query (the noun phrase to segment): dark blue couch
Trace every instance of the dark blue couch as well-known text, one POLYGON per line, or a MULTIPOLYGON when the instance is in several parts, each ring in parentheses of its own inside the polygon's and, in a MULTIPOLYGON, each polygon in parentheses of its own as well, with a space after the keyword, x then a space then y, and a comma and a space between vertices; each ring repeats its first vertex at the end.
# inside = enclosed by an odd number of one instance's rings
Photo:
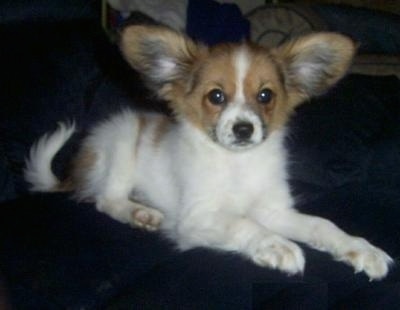
MULTIPOLYGON (((15 17, 1 16, 0 105, 0 308, 12 305, 16 309, 325 309, 400 309, 400 271, 396 265, 385 280, 371 283, 363 273, 355 275, 350 267, 334 261, 327 255, 304 247, 307 259, 306 271, 303 276, 288 277, 279 272, 261 268, 237 255, 200 249, 179 253, 159 235, 133 229, 97 212, 91 204, 76 203, 63 194, 29 194, 21 176, 24 159, 33 140, 45 132, 54 128, 57 121, 74 118, 83 132, 95 121, 124 105, 166 112, 163 104, 150 99, 139 78, 122 60, 116 47, 110 44, 100 28, 97 7, 71 0, 58 15, 39 1, 35 5, 28 1, 18 9, 8 0, 1 9, 13 8, 15 17)), ((400 81, 394 77, 374 77, 351 75, 338 84, 330 93, 299 108, 291 123, 287 144, 291 152, 291 182, 301 211, 329 218, 350 233, 363 236, 384 249, 399 263, 400 247, 400 81)), ((80 139, 78 134, 56 159, 55 168, 60 175, 80 139)))

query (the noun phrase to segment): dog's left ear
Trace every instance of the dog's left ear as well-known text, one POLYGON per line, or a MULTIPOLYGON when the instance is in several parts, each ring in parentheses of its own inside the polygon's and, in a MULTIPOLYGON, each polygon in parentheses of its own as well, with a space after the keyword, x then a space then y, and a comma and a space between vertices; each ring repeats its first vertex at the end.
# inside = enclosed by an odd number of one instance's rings
POLYGON ((200 52, 204 47, 194 42, 185 35, 164 26, 135 25, 127 27, 122 31, 120 39, 120 47, 123 55, 130 65, 142 74, 148 87, 162 98, 168 100, 171 92, 177 86, 181 83, 186 80, 200 52))
POLYGON ((281 67, 284 79, 286 90, 289 95, 289 99, 290 103, 293 107, 311 97, 319 95, 325 92, 341 78, 345 75, 353 59, 356 49, 355 43, 349 38, 339 34, 333 33, 318 33, 311 34, 285 44, 274 49, 273 53, 281 67))

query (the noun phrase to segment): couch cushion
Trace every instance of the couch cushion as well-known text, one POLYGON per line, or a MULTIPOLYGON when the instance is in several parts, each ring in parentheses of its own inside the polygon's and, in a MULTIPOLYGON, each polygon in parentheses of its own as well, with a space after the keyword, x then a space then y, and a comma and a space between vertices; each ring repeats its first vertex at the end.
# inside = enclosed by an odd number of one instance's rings
POLYGON ((258 7, 247 14, 246 14, 251 26, 251 40, 257 43, 269 47, 274 47, 288 40, 310 32, 327 30, 327 27, 322 20, 309 6, 295 5, 281 5, 268 4, 258 7))

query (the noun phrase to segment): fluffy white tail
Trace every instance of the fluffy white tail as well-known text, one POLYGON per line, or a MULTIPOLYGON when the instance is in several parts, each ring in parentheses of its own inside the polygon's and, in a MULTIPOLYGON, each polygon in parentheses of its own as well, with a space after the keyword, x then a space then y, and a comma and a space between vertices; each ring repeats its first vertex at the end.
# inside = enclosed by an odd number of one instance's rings
POLYGON ((51 191, 56 189, 59 184, 59 181, 52 171, 51 167, 51 163, 54 157, 75 131, 75 124, 73 123, 69 124, 59 123, 56 131, 50 134, 45 134, 31 147, 29 156, 26 160, 26 167, 24 173, 25 180, 31 184, 31 191, 51 191))

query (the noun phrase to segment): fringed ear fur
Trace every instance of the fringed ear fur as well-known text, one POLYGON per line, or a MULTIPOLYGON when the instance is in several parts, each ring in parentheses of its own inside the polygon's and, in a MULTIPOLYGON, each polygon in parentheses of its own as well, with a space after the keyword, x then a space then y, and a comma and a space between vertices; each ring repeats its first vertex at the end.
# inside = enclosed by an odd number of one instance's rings
POLYGON ((125 58, 132 67, 143 74, 147 86, 151 89, 163 99, 168 99, 168 93, 174 84, 185 79, 197 57, 202 49, 200 45, 195 43, 190 39, 184 35, 166 27, 162 26, 129 26, 122 31, 120 45, 121 51, 125 58))
POLYGON ((323 94, 341 78, 345 75, 350 65, 356 51, 356 45, 351 39, 342 35, 334 33, 318 33, 308 35, 282 45, 272 51, 281 67, 285 82, 285 87, 289 97, 290 105, 295 106, 311 97, 323 94))
MULTIPOLYGON (((207 48, 194 42, 189 37, 164 26, 135 25, 126 27, 121 34, 120 46, 122 53, 129 64, 143 75, 147 86, 162 99, 170 100, 174 98, 173 92, 185 89, 195 68, 196 61, 207 56, 207 48)), ((281 70, 285 89, 289 100, 289 104, 292 108, 310 98, 321 94, 326 91, 345 75, 350 65, 356 51, 356 44, 349 38, 336 33, 317 33, 300 37, 270 51, 281 70)))

